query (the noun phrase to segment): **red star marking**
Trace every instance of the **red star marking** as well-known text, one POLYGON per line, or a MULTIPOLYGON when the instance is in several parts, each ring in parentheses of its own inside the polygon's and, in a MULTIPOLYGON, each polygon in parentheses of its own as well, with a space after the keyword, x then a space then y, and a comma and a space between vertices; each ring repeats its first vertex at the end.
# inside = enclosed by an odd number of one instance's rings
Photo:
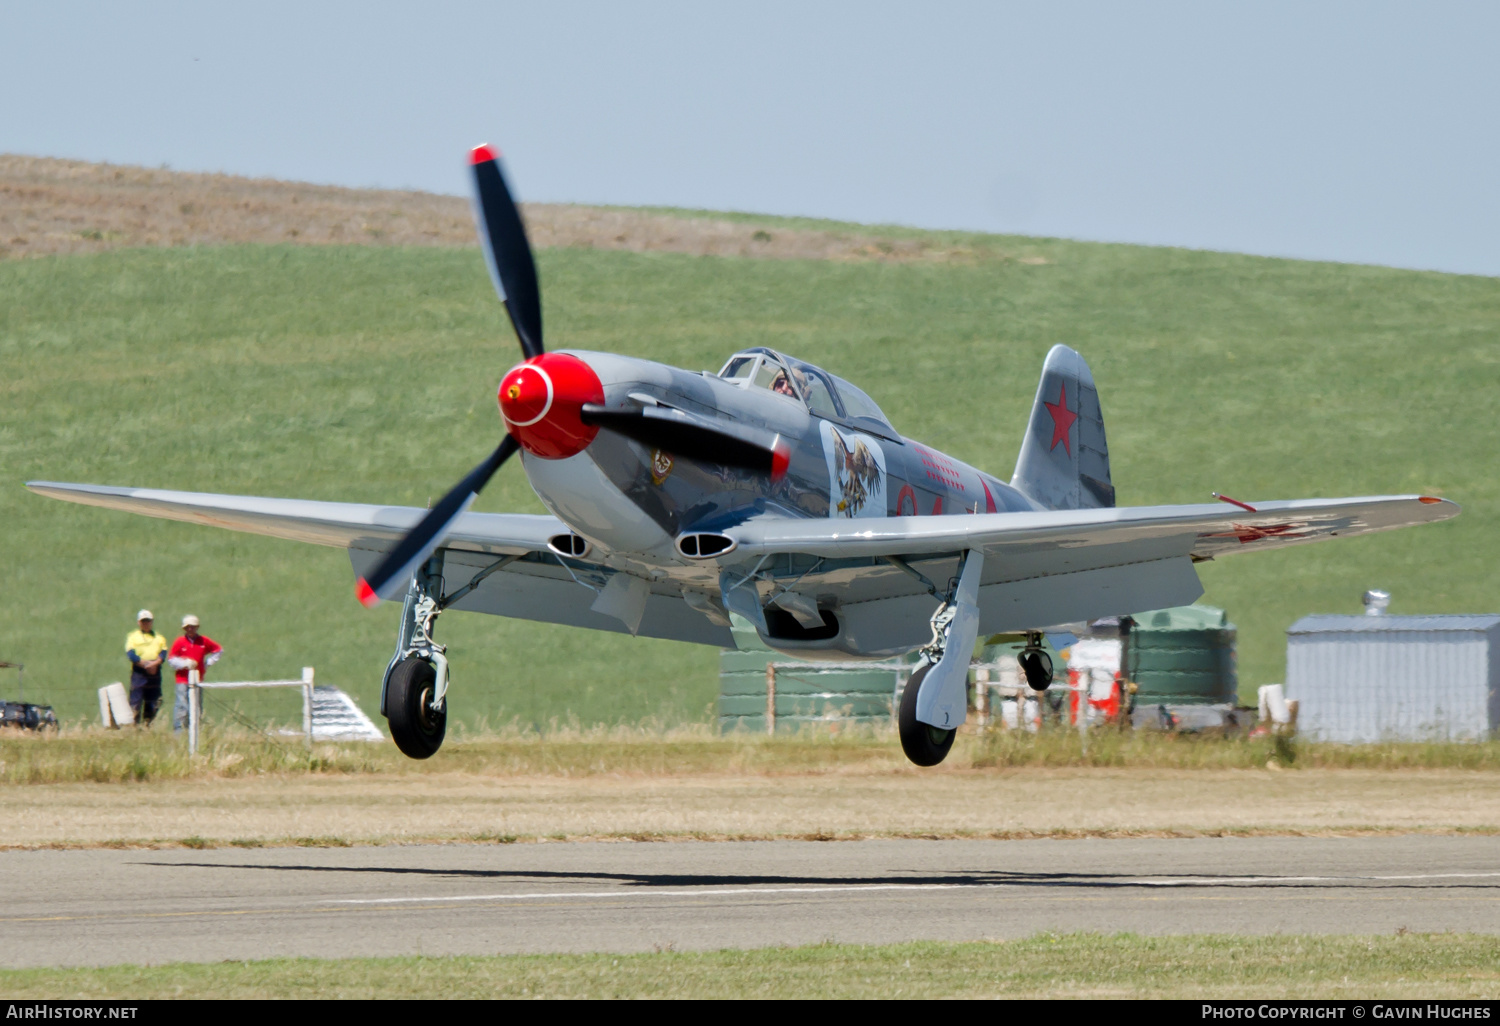
POLYGON ((1053 450, 1060 441, 1065 446, 1065 450, 1071 457, 1071 449, 1069 439, 1070 428, 1078 416, 1066 407, 1066 390, 1064 382, 1060 389, 1059 401, 1055 404, 1043 401, 1054 422, 1054 429, 1049 451, 1053 450))
POLYGON ((1302 537, 1301 532, 1305 525, 1297 524, 1287 524, 1258 526, 1233 523, 1231 531, 1202 535, 1202 537, 1217 538, 1237 538, 1241 544, 1248 544, 1256 541, 1282 537, 1302 537))

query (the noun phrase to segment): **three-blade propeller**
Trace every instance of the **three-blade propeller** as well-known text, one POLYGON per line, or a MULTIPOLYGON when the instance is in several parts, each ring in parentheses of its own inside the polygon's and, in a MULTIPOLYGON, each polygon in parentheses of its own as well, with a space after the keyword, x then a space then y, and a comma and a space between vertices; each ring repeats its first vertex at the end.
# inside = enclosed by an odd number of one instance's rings
MULTIPOLYGON (((543 341, 540 293, 535 263, 521 217, 493 148, 484 144, 471 151, 476 225, 491 279, 517 334, 525 361, 520 367, 568 357, 547 356, 543 341)), ((589 430, 605 429, 679 456, 781 476, 789 463, 789 450, 783 440, 748 427, 657 407, 614 410, 589 400, 576 408, 577 420, 589 430)), ((537 446, 534 433, 517 434, 536 424, 551 407, 552 379, 543 371, 538 380, 545 379, 547 403, 535 420, 507 420, 508 434, 490 455, 433 506, 369 575, 356 582, 356 595, 367 607, 394 596, 433 554, 502 464, 524 446, 544 458, 558 458, 537 446)), ((529 382, 517 380, 515 401, 525 402, 522 386, 529 382)), ((508 398, 501 395, 502 411, 508 398)))

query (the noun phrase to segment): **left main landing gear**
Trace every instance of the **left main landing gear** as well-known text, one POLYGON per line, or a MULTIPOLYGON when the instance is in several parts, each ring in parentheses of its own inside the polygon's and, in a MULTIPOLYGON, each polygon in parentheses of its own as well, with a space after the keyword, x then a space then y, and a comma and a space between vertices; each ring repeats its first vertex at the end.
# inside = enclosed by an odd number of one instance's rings
POLYGON ((966 699, 968 668, 976 639, 979 616, 977 597, 984 553, 972 550, 965 553, 960 564, 960 572, 931 618, 932 641, 921 650, 922 658, 906 685, 897 714, 898 730, 904 752, 912 763, 924 767, 937 765, 945 759, 954 742, 957 727, 965 721, 967 705, 966 699))
POLYGON ((917 766, 928 767, 937 765, 945 759, 953 744, 956 736, 956 729, 944 729, 916 720, 917 700, 921 684, 930 669, 931 665, 923 665, 910 676, 903 694, 898 713, 898 729, 903 751, 911 762, 917 766))

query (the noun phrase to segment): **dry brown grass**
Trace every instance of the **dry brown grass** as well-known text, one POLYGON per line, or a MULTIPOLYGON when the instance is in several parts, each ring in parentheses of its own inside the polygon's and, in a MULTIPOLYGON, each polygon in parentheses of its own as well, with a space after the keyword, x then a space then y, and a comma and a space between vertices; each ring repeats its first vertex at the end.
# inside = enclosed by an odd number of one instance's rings
POLYGON ((1098 732, 1085 753, 1073 731, 963 736, 944 766, 923 770, 909 765, 889 730, 794 736, 713 735, 704 727, 663 731, 624 727, 458 736, 433 760, 413 762, 388 744, 303 745, 225 729, 209 733, 201 755, 189 757, 181 738, 162 733, 69 728, 60 735, 0 735, 0 781, 6 788, 6 817, 0 817, 0 847, 350 843, 499 839, 979 837, 1500 832, 1499 745, 1321 746, 1283 739, 1098 732))
MULTIPOLYGON (((273 180, 0 154, 0 259, 53 254, 96 252, 117 247, 271 243, 324 245, 475 246, 477 239, 466 199, 413 191, 352 189, 273 180)), ((1016 259, 1020 262, 1046 263, 1039 254, 1007 254, 994 247, 938 243, 929 238, 897 238, 865 233, 784 227, 637 210, 554 204, 525 204, 523 209, 533 244, 540 248, 572 247, 758 258, 911 262, 1016 259)))
POLYGON ((1442 832, 1500 833, 1500 744, 1339 746, 1276 738, 1099 731, 1085 749, 1072 730, 962 736, 944 765, 922 770, 907 763, 891 730, 789 736, 715 735, 702 726, 665 731, 636 727, 511 731, 456 737, 431 761, 411 761, 389 744, 304 744, 223 728, 208 733, 201 755, 189 756, 180 735, 74 727, 57 734, 0 734, 0 783, 6 791, 6 817, 0 817, 0 847, 265 844, 369 844, 448 840, 846 838, 905 836, 959 837, 1164 836, 1442 832))
POLYGON ((1468 771, 1268 770, 1059 769, 975 770, 856 769, 846 766, 833 773, 548 776, 469 773, 318 775, 215 778, 146 784, 43 784, 8 789, 5 817, 0 818, 0 847, 190 844, 382 843, 453 840, 820 838, 829 840, 884 836, 996 837, 1500 832, 1500 793, 1491 774, 1468 771))

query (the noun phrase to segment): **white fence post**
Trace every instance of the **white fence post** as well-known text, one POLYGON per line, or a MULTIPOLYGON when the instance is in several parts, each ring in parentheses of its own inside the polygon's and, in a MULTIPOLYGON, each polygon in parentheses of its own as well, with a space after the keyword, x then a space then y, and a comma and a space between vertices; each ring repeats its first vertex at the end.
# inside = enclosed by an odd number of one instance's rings
POLYGON ((191 756, 198 753, 201 722, 201 704, 199 698, 200 693, 199 684, 200 678, 198 669, 189 669, 188 674, 188 714, 189 752, 191 756))
POLYGON ((303 667, 302 671, 303 691, 303 724, 307 747, 311 749, 313 745, 313 723, 312 718, 314 679, 314 667, 303 667))

